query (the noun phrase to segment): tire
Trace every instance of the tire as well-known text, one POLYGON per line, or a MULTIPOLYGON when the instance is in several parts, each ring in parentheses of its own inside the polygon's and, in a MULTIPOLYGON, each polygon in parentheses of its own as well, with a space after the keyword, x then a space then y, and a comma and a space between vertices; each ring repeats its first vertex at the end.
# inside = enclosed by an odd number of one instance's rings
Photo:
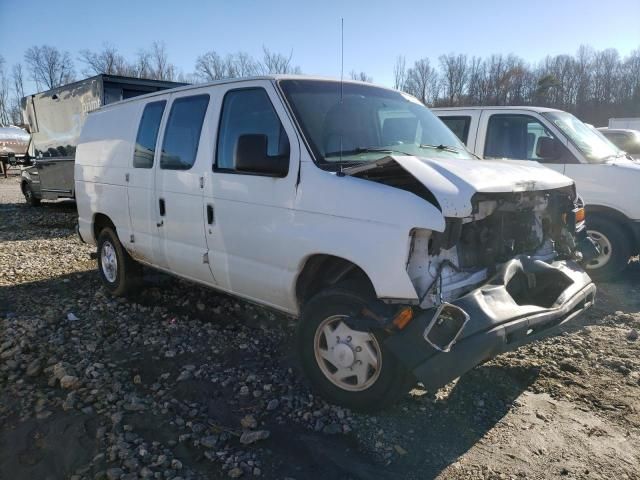
POLYGON ((394 356, 385 349, 382 335, 352 330, 353 338, 347 335, 331 349, 327 340, 326 332, 331 330, 345 333, 344 327, 348 328, 340 319, 360 312, 364 306, 372 304, 376 299, 345 288, 336 287, 322 291, 314 296, 304 305, 297 331, 297 348, 302 368, 314 389, 328 401, 358 411, 371 411, 383 408, 393 403, 408 392, 414 379, 410 372, 404 368, 394 356), (368 363, 375 357, 378 366, 377 371, 370 366, 366 370, 367 374, 360 377, 356 375, 343 381, 330 378, 332 372, 338 376, 351 368, 343 366, 354 360, 352 366, 364 364, 361 359, 368 363), (321 355, 328 355, 330 348, 333 362, 342 361, 343 365, 338 369, 335 364, 327 360, 321 355), (350 340, 351 346, 346 343, 350 340), (360 382, 363 377, 366 381, 360 382))
POLYGON ((119 240, 117 235, 112 228, 106 227, 99 232, 98 239, 98 246, 97 263, 100 277, 105 288, 114 296, 123 296, 134 291, 139 285, 141 277, 141 266, 131 258, 124 248, 119 240))
POLYGON ((41 199, 37 198, 34 193, 31 187, 28 183, 24 183, 22 189, 25 200, 30 206, 39 206, 41 202, 41 199))
POLYGON ((602 251, 600 256, 584 265, 587 272, 593 279, 604 280, 611 279, 626 268, 632 253, 631 242, 629 237, 623 228, 620 224, 605 217, 598 215, 590 215, 587 219, 587 231, 590 237, 597 242, 602 251))

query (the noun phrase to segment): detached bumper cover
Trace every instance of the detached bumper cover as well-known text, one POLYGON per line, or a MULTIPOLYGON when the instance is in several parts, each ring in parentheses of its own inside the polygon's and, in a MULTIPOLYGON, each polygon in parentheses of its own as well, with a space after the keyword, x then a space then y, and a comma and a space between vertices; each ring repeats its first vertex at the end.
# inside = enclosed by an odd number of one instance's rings
POLYGON ((402 331, 388 338, 385 344, 429 391, 440 388, 469 370, 501 353, 514 349, 549 333, 552 329, 571 321, 593 304, 597 289, 587 274, 573 261, 559 261, 548 263, 522 256, 508 262, 483 286, 450 303, 463 309, 470 317, 450 351, 442 352, 431 346, 422 335, 434 316, 435 309, 430 309, 419 315, 402 331))

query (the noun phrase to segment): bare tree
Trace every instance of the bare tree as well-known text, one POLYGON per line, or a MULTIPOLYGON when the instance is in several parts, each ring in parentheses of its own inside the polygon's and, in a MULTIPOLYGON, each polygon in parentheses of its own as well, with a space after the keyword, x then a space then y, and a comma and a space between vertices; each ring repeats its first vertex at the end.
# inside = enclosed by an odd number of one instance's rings
POLYGON ((215 51, 211 50, 197 57, 195 68, 196 75, 205 82, 227 78, 229 75, 227 64, 223 58, 215 51))
POLYGON ((396 61, 394 65, 394 89, 399 90, 404 90, 405 88, 407 74, 406 67, 406 58, 402 55, 396 56, 396 61))
POLYGON ((234 54, 228 55, 226 59, 230 76, 234 78, 239 78, 253 76, 257 75, 260 70, 260 64, 246 52, 238 52, 234 54))
POLYGON ((12 69, 13 89, 14 93, 10 113, 12 124, 22 124, 22 116, 21 99, 25 96, 24 89, 24 78, 22 66, 19 62, 18 64, 13 65, 12 69))
POLYGON ((10 116, 9 93, 9 80, 5 72, 5 62, 4 58, 0 54, 0 126, 7 126, 10 122, 10 116))
POLYGON ((212 50, 201 55, 196 59, 195 72, 197 78, 202 81, 212 81, 227 78, 236 78, 252 76, 258 74, 261 65, 245 52, 240 52, 233 54, 229 54, 223 59, 216 51, 212 50))
POLYGON ((49 89, 71 82, 74 78, 74 69, 72 60, 68 52, 62 52, 54 47, 46 45, 30 47, 25 53, 24 57, 32 78, 38 89, 43 87, 49 89))
POLYGON ((405 87, 405 91, 416 97, 425 104, 429 104, 437 99, 438 80, 436 71, 430 65, 429 59, 424 58, 416 61, 413 67, 409 68, 407 72, 407 78, 405 87))
POLYGON ((159 42, 157 41, 153 43, 149 52, 150 67, 151 73, 151 78, 159 80, 166 80, 170 81, 174 79, 176 75, 176 67, 169 62, 164 42, 159 42))
POLYGON ((627 112, 640 111, 640 47, 639 49, 634 50, 625 61, 623 67, 623 76, 622 87, 629 105, 627 112))
POLYGON ((288 56, 279 53, 271 52, 267 47, 263 46, 263 57, 261 65, 261 69, 264 74, 298 74, 302 72, 299 66, 293 66, 291 62, 293 54, 292 50, 288 56))
POLYGON ((449 54, 440 56, 439 59, 442 71, 443 85, 447 97, 448 105, 453 106, 459 104, 461 101, 464 89, 468 80, 467 61, 466 55, 458 54, 460 55, 449 54))
POLYGON ((24 91, 24 76, 23 71, 22 64, 18 63, 18 64, 13 65, 12 71, 14 88, 15 96, 20 99, 25 96, 24 91))
POLYGON ((116 48, 108 44, 104 44, 103 49, 98 52, 93 52, 87 49, 79 51, 80 61, 87 66, 82 72, 84 75, 89 76, 98 74, 121 75, 131 75, 133 68, 129 66, 125 58, 118 52, 116 48))
POLYGON ((142 49, 137 52, 135 61, 131 66, 133 75, 140 78, 153 78, 153 74, 151 62, 151 55, 149 51, 142 49))
POLYGON ((480 105, 484 100, 483 91, 484 93, 485 73, 485 65, 481 58, 477 57, 472 57, 468 64, 467 98, 466 103, 473 105, 480 105))
POLYGON ((614 49, 606 49, 595 54, 592 67, 593 77, 592 83, 593 87, 593 99, 595 103, 602 104, 610 103, 614 98, 615 86, 618 80, 619 65, 620 61, 618 52, 614 49))
POLYGON ((364 82, 372 83, 373 82, 373 78, 362 71, 361 72, 357 72, 353 69, 350 73, 350 77, 352 80, 356 80, 364 82))

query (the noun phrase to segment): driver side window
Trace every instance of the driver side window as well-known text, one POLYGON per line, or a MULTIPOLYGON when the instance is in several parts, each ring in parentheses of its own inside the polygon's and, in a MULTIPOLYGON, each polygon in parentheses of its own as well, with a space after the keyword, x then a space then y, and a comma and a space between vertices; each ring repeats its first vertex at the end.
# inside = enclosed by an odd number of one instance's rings
POLYGON ((531 160, 543 163, 568 163, 567 158, 570 154, 548 129, 536 118, 526 115, 502 114, 493 114, 488 122, 484 154, 485 158, 504 158, 520 160, 531 160))
MULTIPOLYGON (((239 143, 241 137, 246 135, 263 136, 266 142, 266 160, 274 165, 280 165, 282 171, 281 176, 285 176, 288 170, 290 149, 288 137, 280 120, 265 90, 253 87, 228 91, 224 97, 217 143, 217 150, 214 170, 230 173, 250 173, 246 171, 242 172, 236 163, 239 143)), ((255 170, 253 174, 259 174, 255 170)))

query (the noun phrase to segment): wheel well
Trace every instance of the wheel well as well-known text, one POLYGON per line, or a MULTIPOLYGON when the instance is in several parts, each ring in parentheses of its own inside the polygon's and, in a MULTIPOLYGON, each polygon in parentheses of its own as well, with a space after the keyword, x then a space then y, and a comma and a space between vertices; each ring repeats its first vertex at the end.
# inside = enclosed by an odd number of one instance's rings
POLYGON ((640 242, 640 238, 637 238, 636 234, 629 225, 630 219, 625 215, 617 210, 607 207, 595 205, 588 205, 585 207, 587 215, 586 218, 587 230, 589 223, 589 215, 599 215, 617 223, 622 228, 629 239, 634 244, 640 242))
POLYGON ((365 292, 375 295, 375 290, 371 281, 365 272, 359 267, 351 261, 335 256, 323 254, 317 254, 308 258, 301 272, 298 276, 296 283, 296 295, 299 305, 304 304, 311 296, 328 287, 347 280, 357 282, 358 286, 365 292))
POLYGON ((588 215, 594 214, 598 214, 607 217, 620 223, 628 222, 629 220, 624 214, 617 210, 608 207, 596 205, 587 205, 585 207, 587 215, 587 225, 588 223, 588 215))
POLYGON ((107 215, 100 213, 94 214, 93 229, 94 238, 97 242, 98 237, 100 233, 104 228, 109 227, 116 231, 116 227, 111 220, 107 215))

